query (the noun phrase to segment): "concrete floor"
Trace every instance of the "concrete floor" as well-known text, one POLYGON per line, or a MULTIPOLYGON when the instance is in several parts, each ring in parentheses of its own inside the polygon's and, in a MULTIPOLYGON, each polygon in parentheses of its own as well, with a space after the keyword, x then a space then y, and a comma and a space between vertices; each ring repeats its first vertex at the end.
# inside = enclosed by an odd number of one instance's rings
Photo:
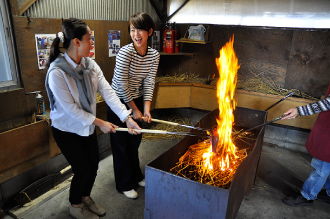
MULTIPOLYGON (((276 147, 264 145, 259 166, 259 169, 255 184, 250 195, 245 197, 241 205, 236 219, 275 218, 297 218, 301 219, 306 218, 330 218, 330 204, 315 200, 312 206, 302 207, 291 207, 284 204, 281 200, 284 196, 292 193, 295 188, 301 188, 303 182, 308 176, 311 169, 310 163, 311 157, 307 154, 276 147)), ((121 219, 140 219, 144 218, 144 188, 138 188, 139 198, 135 200, 130 200, 115 190, 114 178, 112 162, 112 155, 108 154, 105 158, 100 161, 99 171, 94 188, 92 192, 92 196, 96 202, 101 204, 107 210, 107 214, 104 219, 110 218, 121 219)), ((72 218, 69 213, 68 188, 40 205, 21 217, 25 219, 35 219, 39 218, 46 219, 59 219, 72 218)), ((159 140, 143 142, 140 148, 140 158, 142 167, 177 143, 177 140, 159 140)), ((4 219, 12 219, 7 214, 4 219)))

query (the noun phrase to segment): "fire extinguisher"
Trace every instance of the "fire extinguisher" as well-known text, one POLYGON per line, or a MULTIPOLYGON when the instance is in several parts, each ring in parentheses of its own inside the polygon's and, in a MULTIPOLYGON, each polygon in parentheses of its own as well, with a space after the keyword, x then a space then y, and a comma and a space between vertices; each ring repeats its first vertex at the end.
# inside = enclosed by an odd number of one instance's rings
POLYGON ((175 32, 170 25, 169 27, 167 27, 164 31, 165 48, 165 52, 168 53, 174 53, 175 49, 174 51, 175 45, 175 32))

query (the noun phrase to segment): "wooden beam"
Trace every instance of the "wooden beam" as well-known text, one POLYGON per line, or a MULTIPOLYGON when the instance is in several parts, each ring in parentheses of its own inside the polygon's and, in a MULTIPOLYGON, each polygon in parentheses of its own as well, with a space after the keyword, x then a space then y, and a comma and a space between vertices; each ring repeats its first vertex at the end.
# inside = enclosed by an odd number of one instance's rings
POLYGON ((161 11, 159 7, 156 3, 155 0, 150 0, 151 5, 152 5, 156 12, 160 20, 163 21, 167 18, 163 16, 165 15, 161 12, 161 11))
POLYGON ((19 15, 21 16, 33 3, 37 0, 23 0, 19 3, 18 7, 19 15))
POLYGON ((18 16, 19 14, 18 0, 8 0, 12 16, 18 16))

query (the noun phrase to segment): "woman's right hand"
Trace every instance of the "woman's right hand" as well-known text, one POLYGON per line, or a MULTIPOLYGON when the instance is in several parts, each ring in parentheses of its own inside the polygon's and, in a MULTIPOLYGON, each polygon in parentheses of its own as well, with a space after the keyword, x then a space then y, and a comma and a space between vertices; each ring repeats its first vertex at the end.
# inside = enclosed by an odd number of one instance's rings
POLYGON ((126 125, 129 130, 128 132, 131 134, 140 134, 140 132, 134 130, 139 130, 141 129, 137 123, 130 117, 126 120, 126 125))
POLYGON ((140 110, 136 109, 131 111, 133 112, 133 119, 138 121, 142 121, 142 118, 143 116, 140 110))

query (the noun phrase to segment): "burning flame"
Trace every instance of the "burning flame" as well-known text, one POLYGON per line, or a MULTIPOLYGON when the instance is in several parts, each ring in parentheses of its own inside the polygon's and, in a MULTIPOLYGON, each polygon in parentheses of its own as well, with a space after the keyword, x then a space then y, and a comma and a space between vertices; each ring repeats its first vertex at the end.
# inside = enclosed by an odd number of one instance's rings
POLYGON ((235 159, 239 158, 236 153, 236 148, 232 141, 231 135, 232 133, 232 127, 234 123, 234 118, 233 113, 236 104, 234 98, 234 94, 236 86, 237 80, 237 70, 239 69, 238 60, 233 49, 234 37, 232 37, 223 47, 219 52, 220 56, 219 58, 216 58, 216 62, 219 73, 219 79, 217 83, 217 94, 219 106, 219 118, 217 118, 217 127, 216 134, 219 139, 217 145, 216 153, 212 152, 212 144, 208 151, 203 154, 204 167, 212 171, 216 164, 221 171, 227 170, 231 171, 231 164, 235 164, 235 159))

